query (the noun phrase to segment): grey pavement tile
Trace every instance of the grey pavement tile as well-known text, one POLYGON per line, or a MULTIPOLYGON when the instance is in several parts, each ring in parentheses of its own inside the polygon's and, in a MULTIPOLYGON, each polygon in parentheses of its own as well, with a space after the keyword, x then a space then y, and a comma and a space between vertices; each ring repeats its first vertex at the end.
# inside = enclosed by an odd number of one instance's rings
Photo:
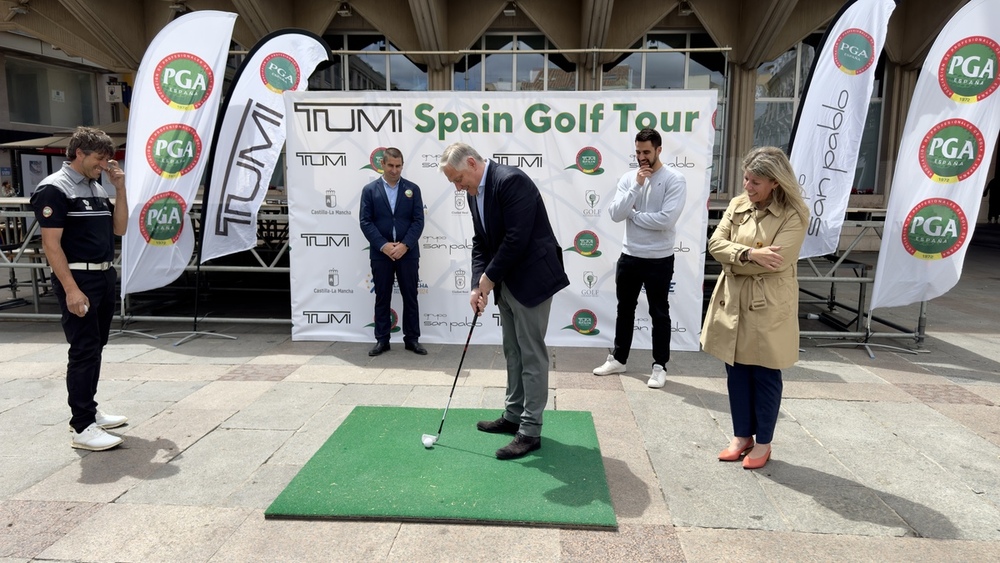
POLYGON ((277 382, 253 381, 249 382, 227 381, 215 381, 206 384, 195 392, 180 400, 175 404, 175 408, 186 410, 212 410, 227 411, 232 415, 255 400, 274 386, 277 382))
MULTIPOLYGON (((108 392, 108 397, 116 401, 136 401, 177 402, 191 395, 206 385, 205 381, 134 381, 129 383, 128 388, 118 392, 108 392)), ((106 386, 102 384, 99 396, 103 393, 106 386)))
POLYGON ((104 506, 98 503, 49 502, 9 500, 0 503, 0 558, 34 558, 73 529, 81 522, 90 518, 104 506))
POLYGON ((619 562, 623 561, 636 562, 683 562, 687 561, 674 527, 667 525, 640 525, 620 524, 617 532, 602 531, 560 530, 561 561, 572 562, 619 562))
POLYGON ((612 390, 620 391, 623 389, 620 378, 616 375, 608 376, 595 376, 591 371, 581 372, 560 372, 550 371, 549 378, 550 386, 557 389, 566 389, 570 388, 581 389, 589 389, 612 390))
POLYGON ((346 384, 350 383, 363 384, 371 384, 384 369, 358 366, 350 364, 308 364, 299 367, 287 377, 285 381, 293 381, 333 383, 339 383, 346 384))
POLYGON ((883 383, 872 371, 858 365, 846 364, 842 361, 832 360, 813 360, 801 358, 793 367, 782 370, 782 379, 789 382, 798 381, 832 382, 837 383, 883 383))
MULTIPOLYGON (((435 385, 416 385, 410 392, 401 406, 410 407, 443 409, 449 401, 450 387, 435 385)), ((484 390, 478 387, 466 387, 458 384, 455 388, 451 401, 451 408, 479 408, 482 402, 484 390)))
POLYGON ((175 405, 146 420, 129 425, 128 430, 125 434, 129 437, 137 437, 152 441, 166 440, 174 445, 174 449, 166 449, 155 457, 154 461, 170 461, 178 452, 182 452, 216 429, 233 414, 232 410, 189 409, 179 408, 175 405))
POLYGON ((915 383, 924 384, 935 384, 942 383, 942 378, 938 375, 927 371, 921 368, 913 369, 913 364, 907 364, 893 367, 870 367, 871 371, 877 376, 887 382, 894 384, 911 384, 915 383))
POLYGON ((885 383, 841 383, 813 381, 792 381, 784 380, 782 395, 783 399, 799 398, 804 399, 825 399, 843 401, 877 401, 900 402, 913 402, 918 400, 899 387, 885 383))
POLYGON ((293 433, 287 431, 220 429, 207 435, 175 457, 162 470, 129 490, 116 502, 134 504, 164 504, 206 506, 219 506, 235 491, 241 488, 247 480, 293 433), (161 478, 160 473, 169 473, 169 478, 161 478))
POLYGON ((258 363, 254 364, 247 363, 238 365, 232 367, 217 379, 221 380, 232 381, 282 381, 300 366, 293 364, 276 364, 272 363, 262 364, 258 363))
POLYGON ((297 430, 344 387, 338 384, 303 382, 279 382, 222 424, 224 428, 268 429, 277 430, 297 430))
POLYGON ((191 561, 208 561, 231 536, 247 518, 248 510, 239 508, 177 506, 161 503, 153 505, 111 503, 106 505, 40 554, 41 559, 96 561, 140 562, 191 561))
POLYGON ((455 526, 432 524, 402 524, 385 561, 425 561, 445 559, 452 561, 482 562, 531 560, 538 561, 559 561, 561 550, 558 529, 471 525, 455 526))
MULTIPOLYGON (((385 368, 372 383, 379 385, 428 385, 451 386, 455 378, 455 372, 458 366, 453 366, 450 374, 433 368, 424 370, 405 368, 385 368)), ((463 369, 459 376, 460 381, 467 372, 463 369)))
POLYGON ((31 379, 63 379, 66 372, 66 361, 56 362, 50 361, 46 362, 10 361, 6 361, 0 360, 0 384, 12 381, 31 379))
MULTIPOLYGON (((463 366, 462 374, 460 378, 459 384, 482 387, 506 388, 507 377, 505 368, 492 369, 480 368, 470 368, 463 366)), ((453 371, 452 377, 455 375, 453 371)))
POLYGON ((305 561, 385 561, 400 529, 400 523, 380 522, 313 521, 285 520, 264 520, 263 510, 253 510, 245 520, 227 539, 207 561, 211 563, 276 563, 280 562, 297 563, 305 561))
POLYGON ((402 405, 411 391, 413 386, 405 385, 361 385, 351 384, 345 386, 329 400, 334 403, 339 404, 362 405, 388 405, 395 406, 402 405))
MULTIPOLYGON (((0 362, 15 362, 19 363, 40 362, 50 362, 58 359, 65 363, 68 348, 63 337, 63 340, 57 344, 50 342, 20 342, 0 344, 0 362), (58 355, 52 355, 39 359, 39 354, 43 354, 51 350, 58 345, 58 355)), ((5 330, 0 332, 0 334, 9 334, 6 323, 4 323, 5 330)))
MULTIPOLYGON (((884 503, 877 493, 864 486, 850 484, 849 480, 831 479, 821 479, 830 484, 792 488, 782 484, 761 482, 765 492, 785 521, 787 531, 808 532, 843 535, 898 536, 913 535, 911 528, 888 506, 884 503)), ((779 470, 782 462, 773 459, 764 469, 779 470)))
POLYGON ((331 342, 304 341, 294 342, 289 338, 270 349, 267 354, 260 355, 247 363, 256 364, 291 364, 300 365, 309 361, 317 355, 323 352, 331 346, 331 342))
POLYGON ((225 506, 240 507, 263 510, 267 508, 295 476, 302 466, 282 465, 266 463, 258 468, 243 484, 229 495, 221 504, 225 506))
POLYGON ((327 404, 320 409, 287 440, 274 454, 268 461, 269 464, 291 465, 301 467, 316 453, 354 408, 354 405, 327 404))
POLYGON ((996 446, 1000 447, 1000 408, 995 400, 992 405, 960 404, 933 404, 932 408, 996 446))

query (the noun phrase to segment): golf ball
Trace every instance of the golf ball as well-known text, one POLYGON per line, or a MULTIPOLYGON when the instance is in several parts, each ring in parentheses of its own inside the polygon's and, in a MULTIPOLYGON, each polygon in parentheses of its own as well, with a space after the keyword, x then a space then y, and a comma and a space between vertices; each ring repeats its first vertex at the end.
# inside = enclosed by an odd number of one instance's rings
POLYGON ((425 448, 429 448, 433 446, 435 441, 433 437, 427 436, 422 439, 422 442, 425 448))

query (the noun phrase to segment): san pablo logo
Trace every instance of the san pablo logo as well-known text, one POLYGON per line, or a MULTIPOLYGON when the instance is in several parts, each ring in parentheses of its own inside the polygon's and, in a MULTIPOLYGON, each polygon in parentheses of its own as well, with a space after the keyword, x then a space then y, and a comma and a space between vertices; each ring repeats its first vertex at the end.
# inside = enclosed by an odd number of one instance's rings
POLYGON ((594 258, 601 256, 601 252, 599 249, 599 239, 595 232, 588 231, 582 231, 576 235, 573 246, 565 249, 565 251, 571 251, 576 252, 585 257, 594 258))
POLYGON ((214 81, 212 69, 204 60, 190 53, 174 53, 160 61, 154 72, 155 88, 158 95, 162 101, 172 108, 184 111, 197 109, 203 105, 212 92, 214 81))
POLYGON ((373 170, 379 174, 384 174, 383 163, 384 152, 387 147, 378 147, 370 154, 369 163, 362 167, 361 170, 367 170, 365 169, 373 170))
POLYGON ((156 195, 145 203, 140 213, 139 222, 141 235, 148 244, 155 246, 171 246, 179 239, 183 230, 186 204, 183 198, 175 192, 165 192, 156 195))
POLYGON ((984 99, 993 93, 1000 85, 997 76, 997 65, 1000 58, 1000 45, 988 37, 975 36, 965 38, 953 45, 942 58, 938 73, 939 85, 946 96, 959 103, 975 103, 984 99))
POLYGON ((157 174, 166 179, 175 179, 188 173, 194 168, 200 157, 202 150, 202 142, 196 130, 187 125, 176 123, 162 126, 153 132, 146 144, 146 154, 147 162, 152 170, 157 174))
POLYGON ((985 150, 984 137, 978 128, 968 121, 956 118, 943 121, 934 126, 925 136, 921 142, 919 160, 924 173, 936 183, 951 184, 964 180, 973 174, 981 164, 985 150))
POLYGON ((563 327, 563 330, 571 329, 582 335, 589 336, 595 336, 601 333, 597 327, 598 320, 596 315, 592 311, 585 309, 581 309, 574 313, 571 324, 563 327))
POLYGON ((260 76, 265 86, 271 91, 277 94, 281 94, 286 91, 296 89, 299 83, 301 73, 296 61, 287 54, 278 52, 268 55, 263 61, 260 68, 260 76))
POLYGON ((588 175, 599 175, 605 171, 601 168, 602 158, 601 153, 594 147, 588 146, 581 149, 576 155, 574 164, 566 168, 566 170, 575 169, 580 171, 588 175))
POLYGON ((907 252, 917 258, 925 260, 934 260, 946 258, 962 248, 968 235, 968 221, 960 206, 953 201, 942 198, 931 198, 921 202, 910 211, 903 224, 902 243, 907 252))
POLYGON ((851 28, 844 31, 838 38, 834 45, 834 64, 844 73, 853 76, 863 73, 871 67, 874 61, 874 39, 866 31, 856 28, 851 28))
MULTIPOLYGON (((401 327, 398 326, 399 317, 397 313, 394 309, 390 309, 390 334, 397 333, 401 331, 401 327)), ((364 325, 368 328, 375 328, 375 323, 373 319, 373 322, 366 325, 364 325)))

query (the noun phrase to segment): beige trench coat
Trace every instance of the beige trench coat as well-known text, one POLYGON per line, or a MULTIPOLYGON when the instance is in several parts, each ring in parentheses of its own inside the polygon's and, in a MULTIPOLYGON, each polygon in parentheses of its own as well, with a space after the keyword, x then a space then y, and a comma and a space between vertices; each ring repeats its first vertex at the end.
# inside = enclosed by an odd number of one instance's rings
POLYGON ((795 211, 773 201, 766 210, 758 212, 744 193, 732 200, 708 244, 708 252, 724 267, 708 307, 700 339, 704 350, 728 364, 738 363, 780 369, 790 367, 797 361, 799 344, 797 260, 805 234, 805 223, 795 211), (738 257, 748 248, 759 248, 773 245, 780 246, 784 264, 777 270, 771 271, 752 262, 742 263, 738 257))

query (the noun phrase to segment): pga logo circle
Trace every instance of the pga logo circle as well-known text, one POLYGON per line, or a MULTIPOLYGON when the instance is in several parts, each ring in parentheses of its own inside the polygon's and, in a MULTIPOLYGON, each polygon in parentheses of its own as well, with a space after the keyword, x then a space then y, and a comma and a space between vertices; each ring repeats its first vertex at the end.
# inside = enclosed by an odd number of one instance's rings
POLYGON ((212 92, 214 84, 213 72, 208 64, 200 58, 190 53, 174 53, 161 60, 155 69, 154 78, 156 91, 161 100, 172 108, 184 111, 197 109, 203 105, 212 92))
POLYGON ((935 182, 949 184, 964 180, 973 174, 981 164, 985 150, 985 142, 981 131, 971 123, 962 119, 948 119, 936 125, 926 134, 921 143, 919 156, 920 164, 925 174, 935 182))
POLYGON ((156 195, 145 203, 141 210, 139 218, 139 224, 141 235, 148 244, 155 246, 170 246, 176 243, 183 231, 186 203, 180 195, 174 192, 165 192, 156 195))
POLYGON ((571 329, 582 335, 591 336, 597 336, 600 332, 597 328, 597 324, 598 320, 596 315, 592 311, 585 309, 581 309, 574 313, 572 323, 563 328, 563 330, 571 329))
POLYGON ((946 258, 961 249, 968 235, 968 221, 960 206, 953 201, 942 198, 931 198, 921 202, 910 211, 903 224, 902 243, 907 252, 917 258, 925 260, 934 260, 946 258))
POLYGON ((840 71, 852 76, 862 74, 874 64, 874 40, 870 34, 858 28, 851 28, 844 31, 838 38, 834 45, 833 61, 840 71))
POLYGON ((289 55, 280 52, 268 55, 262 62, 260 69, 260 77, 267 89, 279 95, 287 90, 295 90, 298 86, 301 73, 296 61, 289 55))
POLYGON ((578 253, 583 256, 594 258, 601 256, 602 252, 599 249, 599 238, 595 232, 587 230, 578 233, 575 238, 573 246, 565 249, 565 251, 573 251, 578 253))
POLYGON ((581 149, 576 155, 574 164, 566 168, 567 170, 572 169, 578 170, 588 175, 600 175, 605 171, 601 168, 602 160, 602 154, 594 147, 588 146, 581 149))
POLYGON ((938 72, 939 85, 946 96, 959 103, 976 103, 991 95, 1000 85, 997 76, 997 65, 1000 58, 1000 44, 990 38, 981 36, 971 36, 963 39, 952 46, 942 58, 938 72))
POLYGON ((202 150, 202 141, 194 128, 183 124, 176 123, 163 126, 154 131, 148 140, 146 146, 146 154, 147 162, 152 170, 165 179, 175 179, 188 173, 195 167, 200 158, 202 150))
MULTIPOLYGON (((394 309, 390 309, 390 333, 392 334, 400 332, 402 329, 398 325, 399 318, 398 314, 394 309)), ((366 325, 365 324, 366 328, 375 328, 375 323, 373 318, 373 322, 366 325)))
POLYGON ((363 170, 368 169, 373 170, 379 174, 384 174, 383 163, 384 152, 387 147, 378 147, 370 154, 369 163, 361 168, 363 170))

